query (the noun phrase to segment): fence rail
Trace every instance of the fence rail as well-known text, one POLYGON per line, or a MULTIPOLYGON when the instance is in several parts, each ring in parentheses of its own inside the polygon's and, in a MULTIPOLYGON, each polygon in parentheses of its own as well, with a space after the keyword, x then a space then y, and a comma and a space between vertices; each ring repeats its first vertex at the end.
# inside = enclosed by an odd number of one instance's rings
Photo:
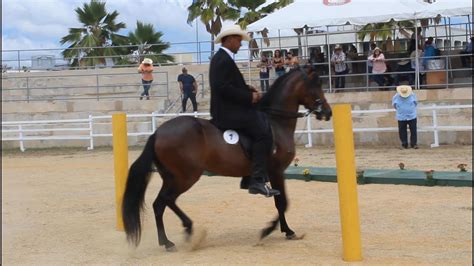
MULTIPOLYGON (((25 151, 25 141, 52 140, 88 140, 90 145, 86 148, 90 150, 94 149, 94 139, 101 137, 112 137, 111 129, 106 133, 95 133, 94 128, 100 123, 105 123, 111 125, 112 115, 90 116, 86 119, 41 120, 35 121, 2 121, 2 141, 19 141, 19 146, 21 151, 25 151), (33 136, 28 136, 27 133, 43 133, 46 132, 72 132, 76 135, 33 136), (39 126, 41 128, 34 128, 39 126)), ((438 124, 438 110, 461 109, 472 108, 472 105, 434 105, 421 106, 417 107, 419 111, 431 111, 432 119, 432 125, 421 125, 418 130, 421 132, 432 132, 434 137, 434 141, 431 145, 432 148, 439 146, 439 131, 472 131, 472 124, 468 126, 444 126, 438 124)), ((146 136, 152 134, 158 125, 157 119, 161 118, 166 119, 181 116, 209 117, 210 113, 158 113, 154 112, 150 114, 131 114, 127 115, 127 120, 141 119, 145 119, 145 123, 149 125, 149 130, 143 130, 139 132, 128 132, 128 136, 146 136)), ((333 133, 333 128, 323 129, 314 129, 310 117, 306 117, 305 129, 299 129, 295 131, 295 135, 307 135, 306 147, 313 147, 312 134, 319 133, 333 133)), ((385 127, 381 128, 354 128, 354 132, 395 132, 399 129, 395 127, 385 127)), ((394 109, 379 109, 375 110, 353 110, 351 114, 358 115, 395 112, 394 109)))

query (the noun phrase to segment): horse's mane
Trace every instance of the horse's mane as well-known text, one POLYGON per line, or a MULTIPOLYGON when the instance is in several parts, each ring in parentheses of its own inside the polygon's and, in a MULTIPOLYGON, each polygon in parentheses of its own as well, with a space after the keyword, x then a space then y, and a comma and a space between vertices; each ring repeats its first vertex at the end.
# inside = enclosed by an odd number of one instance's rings
POLYGON ((265 107, 269 106, 272 101, 272 100, 286 83, 289 78, 294 72, 298 71, 300 70, 296 68, 291 70, 283 75, 277 78, 274 82, 269 88, 268 90, 262 98, 259 103, 260 108, 261 107, 265 107))
MULTIPOLYGON (((274 82, 270 87, 261 100, 260 99, 259 106, 260 108, 265 107, 267 107, 272 103, 279 93, 285 86, 288 81, 293 74, 294 72, 298 72, 307 71, 304 69, 299 69, 305 67, 299 67, 293 69, 281 76, 277 78, 274 82)), ((318 85, 319 81, 319 77, 315 72, 309 81, 308 79, 309 85, 314 86, 318 85)))

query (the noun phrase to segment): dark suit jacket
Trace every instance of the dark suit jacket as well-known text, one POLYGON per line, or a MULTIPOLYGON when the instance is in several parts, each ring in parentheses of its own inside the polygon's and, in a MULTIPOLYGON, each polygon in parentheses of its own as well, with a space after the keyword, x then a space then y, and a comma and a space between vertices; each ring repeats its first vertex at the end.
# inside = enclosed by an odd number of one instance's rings
POLYGON ((249 121, 257 119, 257 113, 256 108, 252 103, 252 92, 246 84, 242 74, 233 60, 223 49, 220 49, 213 57, 210 64, 209 77, 211 89, 211 103, 210 108, 212 119, 214 124, 223 129, 230 128, 238 129, 239 128, 244 128, 250 125, 249 121))

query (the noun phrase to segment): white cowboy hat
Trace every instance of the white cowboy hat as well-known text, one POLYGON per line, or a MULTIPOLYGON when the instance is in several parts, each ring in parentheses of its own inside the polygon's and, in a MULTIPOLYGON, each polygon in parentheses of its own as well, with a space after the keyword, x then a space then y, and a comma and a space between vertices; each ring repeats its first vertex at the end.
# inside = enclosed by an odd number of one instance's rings
POLYGON ((250 41, 250 38, 247 32, 241 29, 242 28, 238 25, 232 25, 223 29, 217 36, 214 42, 217 43, 215 44, 221 43, 223 37, 233 35, 238 35, 242 36, 242 40, 246 41, 250 41))
POLYGON ((341 49, 342 51, 342 46, 338 44, 336 45, 335 46, 334 50, 338 50, 341 49))
POLYGON ((396 91, 397 89, 398 94, 402 97, 406 98, 412 94, 412 90, 411 86, 405 85, 399 85, 401 86, 397 86, 396 91))
POLYGON ((153 63, 152 59, 148 58, 144 58, 144 61, 143 59, 142 64, 148 64, 152 65, 153 63))

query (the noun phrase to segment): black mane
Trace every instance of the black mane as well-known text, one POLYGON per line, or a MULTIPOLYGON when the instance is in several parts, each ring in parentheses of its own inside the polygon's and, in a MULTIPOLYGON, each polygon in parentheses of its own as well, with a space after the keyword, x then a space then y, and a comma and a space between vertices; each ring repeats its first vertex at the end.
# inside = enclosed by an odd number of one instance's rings
POLYGON ((281 76, 277 78, 274 82, 270 87, 261 100, 260 99, 259 106, 261 108, 268 107, 274 100, 274 98, 278 95, 282 88, 284 88, 288 80, 293 74, 295 72, 299 72, 304 74, 304 78, 308 80, 308 85, 312 87, 315 86, 320 86, 320 80, 318 74, 314 73, 310 80, 308 77, 310 75, 306 75, 306 67, 299 67, 293 69, 281 76))

